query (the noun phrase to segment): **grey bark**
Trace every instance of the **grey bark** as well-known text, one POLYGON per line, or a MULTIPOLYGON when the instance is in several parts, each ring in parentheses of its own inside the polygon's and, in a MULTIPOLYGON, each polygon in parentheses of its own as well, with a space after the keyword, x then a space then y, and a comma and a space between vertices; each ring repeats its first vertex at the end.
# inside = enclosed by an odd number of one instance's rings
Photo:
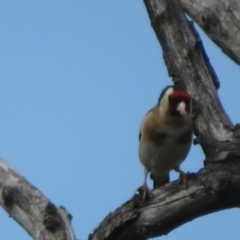
MULTIPOLYGON (((195 142, 201 145, 206 157, 206 166, 195 175, 193 175, 186 188, 174 182, 155 190, 151 199, 144 202, 138 194, 105 218, 89 237, 89 240, 142 240, 166 234, 181 225, 198 217, 221 210, 235 207, 239 207, 240 199, 240 130, 239 125, 233 126, 222 106, 218 96, 219 81, 209 61, 200 38, 194 27, 193 23, 188 21, 185 16, 178 0, 144 0, 150 20, 163 51, 163 55, 168 72, 174 83, 186 86, 193 96, 194 110, 194 130, 196 137, 195 142)), ((0 159, 0 204, 34 239, 45 240, 71 240, 76 239, 70 223, 71 215, 62 207, 58 208, 52 203, 37 189, 0 159)), ((239 64, 239 48, 237 44, 239 35, 239 13, 234 10, 239 8, 237 0, 224 2, 211 0, 195 1, 194 7, 190 5, 192 1, 181 0, 185 10, 196 22, 203 21, 203 27, 212 39, 234 60, 239 64), (219 9, 225 9, 226 13, 219 13, 219 9), (199 16, 194 12, 199 10, 199 16), (228 26, 225 31, 225 21, 228 26), (195 8, 196 3, 199 9, 195 8), (231 24, 235 25, 230 29, 231 24)))
POLYGON ((89 234, 89 240, 144 240, 153 237, 165 235, 174 229, 198 217, 224 209, 239 207, 240 203, 240 161, 235 161, 227 163, 210 164, 198 173, 189 181, 189 185, 187 189, 182 185, 181 186, 176 182, 171 183, 153 191, 153 198, 144 203, 139 194, 135 196, 112 213, 110 213, 94 231, 93 234, 89 234))
POLYGON ((139 196, 135 196, 129 201, 123 205, 114 212, 108 215, 94 232, 89 236, 89 240, 144 240, 149 238, 163 235, 181 225, 198 217, 221 210, 235 207, 239 207, 240 187, 240 150, 239 146, 240 142, 240 133, 239 126, 233 126, 220 101, 217 91, 220 86, 218 78, 212 67, 205 51, 201 40, 192 22, 187 20, 185 16, 178 0, 144 0, 150 20, 152 26, 158 39, 163 51, 163 56, 169 75, 175 84, 186 86, 193 96, 194 116, 194 132, 196 136, 195 144, 200 144, 206 156, 205 165, 204 169, 199 171, 189 184, 187 189, 182 188, 175 182, 154 191, 154 197, 150 200, 146 202, 141 201, 139 196))
POLYGON ((217 44, 222 50, 225 54, 238 64, 240 64, 240 48, 239 44, 240 40, 240 0, 180 0, 184 10, 205 32, 211 40, 217 44))
POLYGON ((33 239, 40 240, 76 240, 71 224, 71 215, 62 206, 58 208, 49 200, 36 188, 23 177, 14 170, 1 159, 0 160, 0 205, 8 212, 10 217, 11 217, 23 227, 33 239))
POLYGON ((205 51, 201 40, 194 27, 193 22, 189 22, 184 15, 178 1, 174 0, 169 1, 145 0, 145 2, 152 26, 161 45, 163 51, 163 55, 168 72, 174 83, 186 86, 193 96, 195 127, 196 142, 200 144, 205 154, 207 161, 213 161, 226 160, 236 156, 240 156, 239 141, 240 143, 240 132, 238 126, 234 127, 229 118, 225 112, 219 99, 217 91, 219 87, 219 83, 218 78, 212 67, 205 51))

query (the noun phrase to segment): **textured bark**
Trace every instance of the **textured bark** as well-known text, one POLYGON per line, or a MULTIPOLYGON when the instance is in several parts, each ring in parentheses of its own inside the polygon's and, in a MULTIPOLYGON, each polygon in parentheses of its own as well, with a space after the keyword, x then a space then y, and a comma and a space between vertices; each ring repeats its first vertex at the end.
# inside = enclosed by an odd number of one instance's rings
POLYGON ((239 47, 240 39, 240 0, 180 0, 184 10, 205 32, 208 36, 213 41, 222 49, 222 51, 238 64, 240 64, 240 45, 239 47))
POLYGON ((124 204, 113 213, 109 214, 94 232, 89 236, 89 240, 144 240, 153 237, 164 235, 181 225, 198 217, 224 209, 239 207, 240 201, 240 161, 233 161, 228 163, 224 162, 216 164, 210 164, 199 172, 189 183, 189 186, 186 190, 184 186, 179 186, 178 182, 173 182, 153 191, 154 197, 145 203, 137 194, 129 201, 124 204))
POLYGON ((224 110, 218 96, 219 81, 215 72, 210 63, 200 38, 194 27, 193 23, 188 21, 185 16, 178 0, 144 0, 150 20, 163 51, 163 56, 169 75, 175 84, 186 86, 191 93, 193 98, 194 114, 194 131, 196 136, 195 143, 201 145, 206 157, 206 164, 205 168, 199 171, 196 175, 189 183, 188 188, 180 187, 177 182, 168 184, 161 188, 154 191, 154 197, 147 202, 143 202, 137 195, 114 212, 108 215, 94 232, 89 236, 89 240, 142 240, 163 235, 183 224, 198 217, 221 210, 235 207, 239 207, 240 191, 240 131, 238 125, 234 127, 224 110))
POLYGON ((40 240, 74 240, 76 239, 70 223, 71 219, 71 215, 62 207, 58 208, 46 198, 43 194, 9 166, 0 158, 0 192, 2 193, 0 197, 0 204, 9 214, 9 215, 23 227, 33 239, 40 240))
POLYGON ((240 141, 240 132, 238 127, 234 127, 224 110, 219 99, 217 91, 219 87, 219 82, 206 54, 201 40, 192 23, 187 20, 183 13, 180 5, 177 0, 145 0, 145 4, 151 21, 152 26, 161 45, 163 52, 163 56, 170 76, 175 84, 180 84, 186 86, 193 96, 195 120, 195 134, 197 137, 196 142, 201 144, 206 157, 207 161, 211 161, 226 160, 240 155, 239 143, 240 141))
MULTIPOLYGON (((185 16, 178 0, 144 0, 152 26, 161 45, 165 62, 168 72, 174 83, 186 86, 193 96, 194 110, 194 129, 196 137, 195 142, 201 145, 206 157, 206 166, 190 179, 187 188, 174 182, 155 190, 152 198, 145 202, 137 195, 113 212, 108 215, 89 237, 89 240, 143 240, 152 237, 164 235, 181 225, 198 217, 221 210, 240 206, 240 130, 239 125, 234 127, 224 110, 219 99, 217 91, 219 87, 219 82, 206 54, 200 38, 194 27, 193 23, 188 21, 185 16)), ((7 165, 4 161, 0 160, 0 204, 34 239, 41 240, 71 240, 76 239, 70 224, 71 216, 63 207, 58 208, 46 198, 43 194, 7 165)), ((239 48, 237 43, 240 43, 239 34, 239 5, 233 5, 238 2, 218 0, 188 1, 182 0, 185 11, 202 26, 212 39, 234 60, 239 64, 239 48)))

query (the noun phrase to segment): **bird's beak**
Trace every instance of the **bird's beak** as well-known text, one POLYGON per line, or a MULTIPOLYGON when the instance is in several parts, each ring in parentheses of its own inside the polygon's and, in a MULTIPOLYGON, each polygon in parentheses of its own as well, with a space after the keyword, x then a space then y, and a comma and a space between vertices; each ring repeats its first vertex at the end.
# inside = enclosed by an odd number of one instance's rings
POLYGON ((177 106, 177 108, 176 108, 179 113, 184 117, 187 115, 186 108, 186 103, 182 101, 183 102, 180 102, 177 106))

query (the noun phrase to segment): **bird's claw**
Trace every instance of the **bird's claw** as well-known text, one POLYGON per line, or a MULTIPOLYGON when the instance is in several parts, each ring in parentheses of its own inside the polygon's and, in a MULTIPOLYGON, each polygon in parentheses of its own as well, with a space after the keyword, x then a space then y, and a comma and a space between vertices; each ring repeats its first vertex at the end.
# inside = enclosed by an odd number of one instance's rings
POLYGON ((193 179, 195 177, 195 173, 186 172, 188 173, 186 173, 182 171, 180 171, 179 174, 179 178, 178 180, 179 184, 183 184, 182 183, 186 186, 184 187, 187 187, 189 179, 193 179))
POLYGON ((152 197, 153 195, 151 191, 146 185, 141 185, 143 186, 140 186, 137 190, 142 197, 142 198, 144 201, 152 197))

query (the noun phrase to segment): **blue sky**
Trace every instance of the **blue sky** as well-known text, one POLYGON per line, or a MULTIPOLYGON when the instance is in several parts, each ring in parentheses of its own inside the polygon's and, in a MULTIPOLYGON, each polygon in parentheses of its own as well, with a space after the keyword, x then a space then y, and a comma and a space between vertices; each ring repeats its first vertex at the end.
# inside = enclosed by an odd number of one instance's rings
MULTIPOLYGON (((160 47, 149 22, 143 1, 75 0, 7 1, 1 0, 0 5, 0 113, 0 156, 39 189, 58 206, 63 204, 73 216, 72 224, 78 239, 84 240, 111 210, 112 211, 132 197, 137 187, 141 185, 143 180, 143 168, 138 159, 138 133, 140 121, 148 109, 155 105, 162 88, 171 83, 164 64, 160 47)), ((234 240, 239 239, 238 224, 240 220, 239 210, 234 209, 202 217, 186 224, 162 238, 167 240, 180 239, 191 240, 229 239, 234 240)), ((219 93, 225 108, 234 123, 239 122, 239 110, 233 107, 232 102, 239 98, 239 67, 225 56, 204 34, 200 32, 205 48, 221 82, 219 93)), ((31 239, 1 208, 0 213, 0 225, 1 239, 8 240, 24 240, 31 239)), ((187 160, 181 165, 184 171, 198 171, 202 166, 204 156, 199 146, 193 146, 187 160)), ((172 180, 177 178, 177 174, 171 173, 172 180)))

